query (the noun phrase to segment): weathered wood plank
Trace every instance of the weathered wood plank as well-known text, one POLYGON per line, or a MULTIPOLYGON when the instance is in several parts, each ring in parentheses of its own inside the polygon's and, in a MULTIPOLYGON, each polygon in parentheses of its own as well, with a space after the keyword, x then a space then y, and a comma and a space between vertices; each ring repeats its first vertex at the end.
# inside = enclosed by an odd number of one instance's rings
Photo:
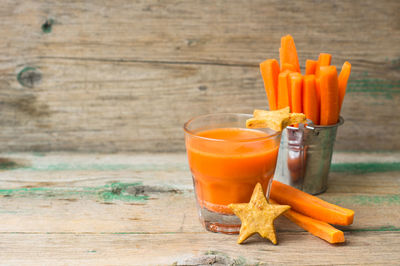
MULTIPOLYGON (((0 218, 3 222, 0 232, 93 232, 149 232, 153 233, 172 232, 203 232, 196 214, 191 176, 187 167, 185 154, 159 154, 71 155, 70 154, 3 154, 0 176, 0 218), (161 223, 155 222, 161 218, 165 221, 161 223)), ((356 218, 353 225, 344 229, 352 231, 363 230, 377 230, 388 228, 400 228, 399 214, 400 198, 400 181, 398 177, 399 171, 388 172, 350 173, 332 172, 328 191, 320 196, 326 200, 355 210, 356 218), (386 218, 377 220, 377 215, 386 218)), ((278 230, 291 232, 302 230, 283 219, 278 224, 278 230)), ((393 153, 380 155, 380 163, 395 162, 393 153)), ((374 158, 365 154, 357 156, 357 162, 367 162, 374 158)), ((340 162, 345 154, 335 154, 334 161, 340 162)))
MULTIPOLYGON (((93 188, 80 189, 50 188, 37 187, 23 192, 12 190, 0 190, 0 216, 2 223, 0 232, 47 233, 58 233, 69 232, 82 233, 111 232, 146 232, 150 233, 181 232, 191 233, 204 231, 199 222, 192 191, 185 191, 177 194, 173 192, 150 192, 145 190, 157 190, 152 187, 145 188, 141 195, 136 195, 135 186, 122 183, 119 187, 127 187, 122 193, 93 188), (147 200, 139 200, 142 195, 146 196, 147 200)), ((320 197, 326 200, 354 210, 356 214, 353 225, 341 228, 346 231, 375 231, 391 229, 400 230, 399 212, 400 202, 400 194, 392 194, 383 196, 379 194, 353 194, 327 193, 320 197)), ((277 223, 277 230, 284 232, 303 231, 282 217, 277 223)), ((305 240, 299 236, 299 241, 305 240)))
POLYGON ((399 232, 354 232, 345 234, 348 240, 347 245, 337 246, 332 246, 319 239, 304 234, 294 233, 281 233, 279 245, 275 246, 255 236, 248 240, 247 244, 241 245, 235 244, 236 236, 207 233, 149 234, 8 234, 0 234, 0 242, 2 246, 0 253, 0 260, 9 264, 26 265, 32 263, 54 265, 75 265, 79 264, 94 265, 166 265, 175 263, 179 265, 190 265, 213 264, 204 262, 209 261, 223 265, 235 262, 240 265, 254 265, 259 262, 265 265, 286 265, 291 264, 314 265, 391 265, 397 264, 400 259, 398 248, 400 244, 399 232), (308 239, 299 247, 299 237, 308 239))
MULTIPOLYGON (((170 186, 175 189, 182 190, 191 190, 192 184, 186 154, 182 153, 159 153, 155 154, 143 153, 95 154, 83 154, 57 153, 0 153, 0 180, 2 188, 23 188, 36 183, 40 186, 66 186, 70 187, 79 186, 101 186, 114 179, 127 183, 133 180, 141 180, 152 186, 170 186)), ((353 153, 333 152, 331 175, 331 181, 336 183, 328 189, 340 193, 352 192, 357 193, 385 193, 389 194, 398 193, 399 185, 396 171, 400 171, 400 152, 380 153, 353 153), (352 187, 350 191, 345 187, 352 187)))
MULTIPOLYGON (((7 94, 0 95, 0 100, 4 103, 2 133, 5 150, 41 150, 118 151, 143 150, 150 151, 171 151, 184 150, 182 124, 195 115, 216 112, 241 112, 250 113, 255 108, 266 108, 266 101, 258 71, 254 69, 240 68, 224 66, 171 65, 134 63, 109 63, 97 62, 78 64, 73 61, 59 61, 44 59, 37 62, 38 67, 42 68, 51 79, 43 79, 40 88, 18 90, 14 88, 2 87, 7 94), (63 90, 54 90, 55 86, 61 86, 63 90), (230 88, 228 95, 223 87, 230 88), (179 105, 170 106, 171 101, 179 105), (142 75, 134 75, 144 71, 142 75)), ((374 149, 400 149, 400 133, 394 129, 390 134, 383 133, 380 126, 371 127, 371 124, 378 125, 384 122, 386 127, 390 126, 397 127, 396 121, 391 118, 393 113, 400 112, 400 95, 394 87, 388 92, 350 92, 348 97, 352 99, 344 108, 346 123, 338 130, 336 149, 370 149, 365 143, 375 143, 374 149), (365 142, 360 136, 366 137, 365 142), (387 98, 387 93, 393 96, 387 98), (373 111, 373 115, 366 115, 373 111)), ((9 84, 15 78, 10 76, 9 84)))
MULTIPOLYGON (((79 1, 63 2, 31 1, 9 1, 2 6, 3 27, 1 32, 5 39, 1 47, 8 48, 9 53, 1 54, 3 58, 12 59, 14 54, 21 58, 28 56, 33 52, 42 57, 59 57, 106 60, 120 59, 144 61, 210 63, 234 65, 248 65, 255 66, 261 58, 278 56, 277 44, 283 33, 291 33, 296 39, 296 45, 301 52, 300 61, 304 64, 306 58, 317 57, 320 50, 335 54, 334 63, 340 63, 350 57, 359 60, 361 65, 370 69, 377 60, 388 61, 385 69, 375 70, 387 75, 399 62, 390 61, 399 55, 395 45, 400 39, 395 33, 399 31, 397 16, 398 2, 394 0, 382 1, 380 5, 373 1, 337 1, 333 3, 303 0, 289 6, 281 1, 258 1, 244 2, 240 0, 215 2, 211 1, 186 1, 172 0, 160 2, 156 1, 137 1, 119 0, 109 3, 92 1, 83 3, 79 1), (8 42, 16 43, 18 46, 6 47, 8 42), (47 25, 50 30, 44 32, 43 27, 47 25), (393 40, 393 45, 384 42, 393 40), (27 42, 27 37, 33 41, 27 42)), ((389 73, 398 79, 398 73, 394 72, 389 73)))
POLYGON ((390 114, 400 112, 400 80, 399 61, 400 30, 397 11, 400 7, 399 1, 335 1, 334 3, 302 0, 289 6, 281 1, 224 1, 217 3, 213 1, 137 1, 119 0, 108 3, 92 1, 47 2, 49 1, 7 1, 2 5, 0 26, 0 91, 1 130, 0 141, 3 151, 59 150, 111 152, 120 151, 183 151, 182 124, 192 116, 213 112, 249 112, 255 108, 266 108, 267 102, 257 64, 264 59, 278 56, 279 38, 288 32, 294 35, 303 67, 306 58, 316 58, 320 51, 333 53, 333 63, 339 67, 347 59, 353 64, 353 72, 343 110, 346 123, 339 130, 336 148, 340 150, 400 150, 399 121, 390 114))

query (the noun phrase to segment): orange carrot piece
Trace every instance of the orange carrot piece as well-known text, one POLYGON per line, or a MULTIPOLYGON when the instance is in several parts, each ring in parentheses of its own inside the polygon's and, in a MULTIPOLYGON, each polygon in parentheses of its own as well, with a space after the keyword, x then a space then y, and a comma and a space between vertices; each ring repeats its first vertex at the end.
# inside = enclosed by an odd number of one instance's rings
POLYGON ((290 78, 289 74, 293 72, 292 71, 286 70, 287 71, 284 71, 288 73, 287 80, 288 97, 289 99, 289 107, 291 107, 292 98, 291 93, 291 83, 289 78, 290 78))
POLYGON ((308 75, 315 74, 316 68, 318 61, 312 60, 307 59, 306 62, 306 73, 305 71, 306 75, 308 75))
MULTIPOLYGON (((325 222, 320 221, 309 217, 292 210, 289 210, 284 213, 284 216, 294 223, 307 231, 313 235, 318 237, 332 244, 337 243, 341 243, 345 242, 344 233, 340 230, 339 230, 325 222)), ((270 199, 270 203, 276 204, 276 202, 270 199)))
POLYGON ((331 54, 325 53, 320 53, 318 60, 318 63, 319 67, 324 66, 329 66, 331 63, 331 58, 332 58, 331 54))
POLYGON ((284 63, 282 67, 282 71, 288 70, 292 72, 296 72, 297 71, 294 65, 288 63, 284 63))
POLYGON ((318 62, 316 68, 315 74, 318 76, 320 71, 320 67, 325 66, 329 66, 331 64, 331 60, 332 56, 330 54, 326 53, 320 53, 318 60, 318 62))
POLYGON ((283 71, 285 72, 281 72, 278 77, 278 109, 280 109, 284 108, 288 106, 290 107, 290 97, 289 92, 290 94, 289 88, 289 84, 288 80, 289 72, 287 71, 283 71))
POLYGON ((294 72, 289 74, 290 85, 291 107, 291 111, 295 113, 303 113, 302 92, 302 80, 303 78, 301 74, 297 72, 294 72))
POLYGON ((351 71, 351 65, 350 63, 346 61, 343 65, 340 73, 338 78, 339 96, 339 115, 340 113, 346 91, 347 84, 351 71))
POLYGON ((354 211, 329 203, 309 194, 275 180, 273 180, 270 193, 270 198, 281 204, 290 205, 293 210, 302 214, 323 222, 339 225, 348 225, 352 224, 354 217, 354 211))
POLYGON ((320 92, 321 102, 320 125, 332 125, 338 123, 339 113, 339 101, 338 80, 337 71, 335 66, 324 66, 320 68, 320 92))
POLYGON ((321 113, 321 96, 320 83, 320 79, 319 77, 315 75, 315 86, 317 98, 318 105, 319 111, 319 121, 318 125, 320 125, 321 113))
POLYGON ((270 110, 277 110, 278 85, 279 65, 278 61, 275 59, 269 59, 259 64, 261 65, 260 66, 260 71, 264 82, 264 86, 267 94, 269 105, 270 110))
POLYGON ((293 37, 290 35, 286 35, 281 38, 281 48, 279 49, 280 53, 281 70, 283 71, 283 65, 286 63, 293 65, 296 72, 300 72, 300 68, 298 58, 297 52, 293 37))
POLYGON ((310 119, 315 125, 319 125, 319 119, 320 111, 316 87, 315 75, 305 75, 303 79, 303 112, 306 116, 306 118, 310 119))

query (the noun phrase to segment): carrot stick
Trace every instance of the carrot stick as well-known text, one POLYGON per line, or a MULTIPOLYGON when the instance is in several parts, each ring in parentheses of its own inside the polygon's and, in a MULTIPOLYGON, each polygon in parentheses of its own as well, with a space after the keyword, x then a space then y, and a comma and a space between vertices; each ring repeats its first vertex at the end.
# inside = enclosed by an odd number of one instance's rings
POLYGON ((291 106, 290 101, 290 96, 289 85, 290 85, 288 81, 289 72, 287 71, 283 71, 285 72, 281 72, 278 77, 278 109, 280 109, 284 108, 288 106, 290 107, 291 106))
POLYGON ((317 98, 318 105, 319 111, 319 120, 318 125, 320 125, 321 113, 321 96, 320 83, 320 79, 319 77, 315 75, 315 86, 317 98))
POLYGON ((284 215, 290 220, 310 233, 332 244, 345 242, 344 233, 340 230, 339 230, 327 223, 309 217, 296 212, 289 209, 284 215))
POLYGON ((331 58, 332 58, 331 54, 325 53, 320 53, 318 60, 318 63, 319 67, 324 66, 329 66, 331 63, 331 58))
POLYGON ((290 186, 284 184, 278 181, 273 180, 270 193, 270 198, 276 201, 280 204, 290 205, 293 210, 307 216, 327 223, 341 225, 350 225, 353 221, 354 215, 354 211, 329 203, 309 194, 290 186))
POLYGON ((294 72, 289 74, 290 85, 291 107, 291 111, 294 113, 303 113, 302 98, 302 78, 303 78, 301 74, 297 72, 294 72))
POLYGON ((281 69, 283 72, 283 65, 286 63, 292 64, 294 67, 296 72, 300 72, 300 68, 298 58, 297 52, 293 38, 291 35, 286 35, 281 38, 281 42, 280 55, 281 69))
POLYGON ((296 72, 297 71, 294 65, 288 63, 284 63, 282 67, 282 71, 288 70, 294 72, 296 72))
POLYGON ((287 70, 285 71, 288 73, 287 80, 288 97, 289 99, 289 107, 291 107, 292 98, 291 93, 291 83, 289 78, 290 73, 292 73, 291 71, 287 70))
POLYGON ((277 110, 278 82, 279 68, 279 64, 277 60, 275 59, 269 59, 259 64, 262 77, 264 82, 264 86, 267 94, 269 105, 270 110, 277 110))
POLYGON ((306 62, 306 75, 315 74, 315 72, 318 61, 312 60, 307 59, 306 62))
POLYGON ((327 53, 320 53, 318 61, 316 68, 315 74, 318 76, 320 71, 320 67, 325 66, 329 66, 331 63, 331 55, 327 53))
POLYGON ((343 65, 340 73, 338 78, 339 96, 339 114, 340 112, 344 98, 346 91, 347 83, 350 75, 351 69, 351 65, 350 63, 346 61, 343 65))
POLYGON ((315 83, 315 76, 313 75, 305 75, 303 79, 303 112, 309 120, 310 119, 316 125, 320 124, 319 123, 319 115, 320 111, 317 93, 315 83))
POLYGON ((321 102, 320 125, 330 125, 338 123, 339 113, 339 101, 338 80, 337 71, 335 66, 324 66, 320 68, 320 92, 321 102))
MULTIPOLYGON (((325 222, 320 221, 309 217, 292 210, 289 210, 284 213, 284 216, 294 223, 307 231, 313 235, 318 237, 332 244, 345 242, 344 233, 332 226, 325 222)), ((275 201, 270 199, 270 203, 276 203, 275 201)))

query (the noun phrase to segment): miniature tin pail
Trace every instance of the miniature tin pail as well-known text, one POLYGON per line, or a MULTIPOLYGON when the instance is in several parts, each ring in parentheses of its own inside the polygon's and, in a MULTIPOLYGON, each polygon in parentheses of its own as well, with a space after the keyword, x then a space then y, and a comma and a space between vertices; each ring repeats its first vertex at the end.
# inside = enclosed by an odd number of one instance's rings
POLYGON ((282 133, 281 141, 276 169, 274 179, 311 194, 318 194, 324 192, 327 188, 328 178, 331 162, 334 144, 338 127, 345 122, 341 116, 339 121, 336 125, 322 126, 317 126, 310 124, 305 126, 301 124, 297 127, 287 127, 282 133))

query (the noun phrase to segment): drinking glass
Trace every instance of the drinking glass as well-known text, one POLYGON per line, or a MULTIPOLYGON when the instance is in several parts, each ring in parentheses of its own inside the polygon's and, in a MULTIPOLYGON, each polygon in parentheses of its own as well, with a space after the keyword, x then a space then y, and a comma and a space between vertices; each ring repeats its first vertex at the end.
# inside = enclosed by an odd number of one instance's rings
POLYGON ((254 187, 260 182, 268 199, 270 185, 274 174, 280 142, 281 133, 268 128, 260 129, 246 129, 246 120, 253 116, 248 114, 227 113, 225 114, 212 114, 195 117, 184 124, 186 150, 193 179, 194 189, 200 221, 208 231, 232 234, 239 232, 241 222, 233 213, 228 206, 231 203, 249 203, 254 187))

